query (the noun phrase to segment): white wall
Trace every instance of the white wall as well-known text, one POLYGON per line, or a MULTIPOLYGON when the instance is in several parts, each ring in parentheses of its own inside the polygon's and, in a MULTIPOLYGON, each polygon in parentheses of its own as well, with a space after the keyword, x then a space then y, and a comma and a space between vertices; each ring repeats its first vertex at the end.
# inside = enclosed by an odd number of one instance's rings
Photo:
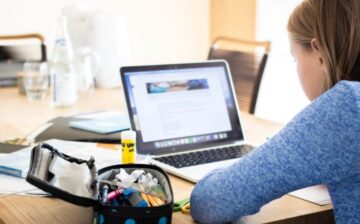
POLYGON ((283 123, 287 122, 309 103, 302 90, 296 72, 296 65, 290 53, 289 45, 286 27, 289 15, 295 7, 302 0, 257 0, 257 39, 262 40, 268 40, 272 41, 271 51, 264 75, 259 95, 258 104, 256 110, 256 115, 267 119, 277 121, 283 123))
POLYGON ((210 4, 208 0, 154 0, 146 0, 136 1, 140 3, 135 4, 133 0, 129 0, 123 9, 129 18, 129 26, 132 42, 132 48, 137 62, 141 62, 145 61, 151 63, 188 61, 197 60, 202 60, 206 59, 210 44, 210 4))
POLYGON ((150 0, 90 0, 86 1, 74 0, 33 0, 29 1, 19 0, 0 0, 0 34, 20 33, 31 32, 39 32, 44 34, 51 49, 53 43, 56 30, 57 18, 62 7, 72 3, 82 2, 97 10, 110 11, 118 13, 126 18, 129 32, 130 48, 133 60, 132 62, 137 64, 150 63, 158 63, 200 60, 205 59, 209 48, 210 34, 209 22, 210 11, 209 0, 150 0))

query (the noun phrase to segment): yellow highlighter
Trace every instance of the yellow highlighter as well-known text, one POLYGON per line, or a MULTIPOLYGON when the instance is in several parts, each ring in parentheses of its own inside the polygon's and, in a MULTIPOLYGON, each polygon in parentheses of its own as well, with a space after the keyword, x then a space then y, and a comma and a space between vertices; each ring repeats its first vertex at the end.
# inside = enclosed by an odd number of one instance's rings
POLYGON ((136 132, 131 130, 121 131, 122 154, 122 164, 132 164, 136 162, 136 132))

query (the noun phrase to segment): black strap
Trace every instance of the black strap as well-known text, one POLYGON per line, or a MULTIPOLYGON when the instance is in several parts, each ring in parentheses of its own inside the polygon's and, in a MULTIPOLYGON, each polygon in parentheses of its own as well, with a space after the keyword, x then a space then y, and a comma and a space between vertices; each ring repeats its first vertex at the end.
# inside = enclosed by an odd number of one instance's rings
POLYGON ((91 169, 92 169, 94 165, 95 161, 95 159, 91 156, 92 157, 88 160, 85 160, 72 157, 62 153, 56 149, 52 146, 46 143, 41 143, 36 147, 45 148, 51 151, 53 155, 54 157, 54 155, 58 156, 63 159, 69 162, 74 163, 81 164, 86 163, 90 170, 91 169))

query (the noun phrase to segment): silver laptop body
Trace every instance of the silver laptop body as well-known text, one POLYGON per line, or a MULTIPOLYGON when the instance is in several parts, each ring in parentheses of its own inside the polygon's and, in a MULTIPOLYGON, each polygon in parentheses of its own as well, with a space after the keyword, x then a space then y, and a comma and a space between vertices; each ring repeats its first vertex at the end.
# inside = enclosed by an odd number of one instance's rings
POLYGON ((136 66, 122 67, 120 70, 131 126, 137 133, 137 153, 151 155, 150 163, 155 164, 173 174, 195 183, 212 170, 230 165, 249 152, 253 148, 244 142, 244 137, 241 125, 238 106, 228 64, 224 61, 208 61, 197 63, 158 65, 136 66))

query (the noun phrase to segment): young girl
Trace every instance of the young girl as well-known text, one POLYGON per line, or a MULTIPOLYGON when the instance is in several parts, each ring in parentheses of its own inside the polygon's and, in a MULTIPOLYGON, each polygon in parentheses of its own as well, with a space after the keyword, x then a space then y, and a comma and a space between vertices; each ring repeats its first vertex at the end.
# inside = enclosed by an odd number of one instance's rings
POLYGON ((360 223, 360 217, 360 54, 360 0, 304 0, 293 12, 288 23, 288 28, 292 54, 297 63, 298 75, 304 91, 312 103, 294 118, 287 126, 271 139, 228 168, 220 169, 210 173, 197 184, 191 196, 191 213, 195 221, 207 223, 222 223, 237 220, 243 216, 255 213, 265 204, 287 193, 297 189, 319 184, 327 184, 330 193, 335 213, 336 223, 360 223))

